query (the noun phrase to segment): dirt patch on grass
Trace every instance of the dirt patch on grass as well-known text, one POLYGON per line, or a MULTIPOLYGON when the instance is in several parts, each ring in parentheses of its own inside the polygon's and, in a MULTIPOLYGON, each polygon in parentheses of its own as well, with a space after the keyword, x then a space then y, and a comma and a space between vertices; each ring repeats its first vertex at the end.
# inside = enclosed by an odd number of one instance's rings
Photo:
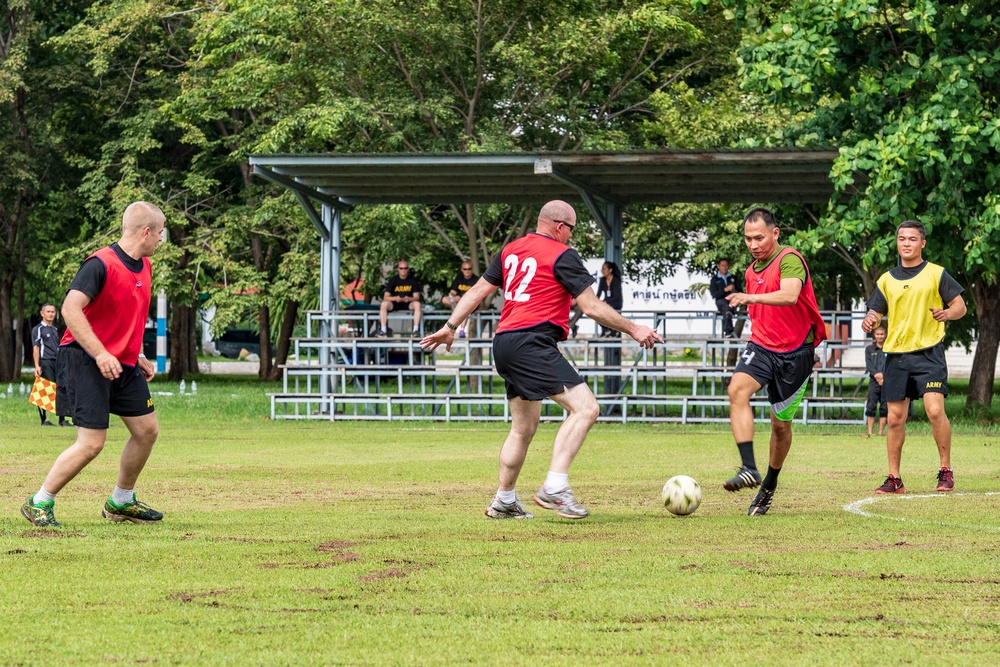
POLYGON ((357 546, 359 543, 347 540, 331 540, 333 541, 324 542, 314 547, 314 551, 325 553, 335 552, 339 552, 349 547, 357 546))
POLYGON ((42 530, 26 531, 21 533, 20 537, 24 538, 35 539, 60 538, 67 538, 86 537, 86 534, 80 531, 67 531, 47 529, 40 529, 42 530))
POLYGON ((188 603, 215 598, 227 595, 238 589, 219 589, 210 591, 196 592, 191 592, 179 591, 168 596, 168 600, 188 603))
POLYGON ((406 565, 408 566, 386 568, 384 569, 371 571, 369 574, 360 576, 359 580, 363 582, 370 583, 392 578, 406 578, 409 573, 422 569, 421 565, 406 565))
POLYGON ((275 543, 276 540, 268 538, 257 538, 235 537, 214 537, 213 542, 226 542, 249 543, 275 543))

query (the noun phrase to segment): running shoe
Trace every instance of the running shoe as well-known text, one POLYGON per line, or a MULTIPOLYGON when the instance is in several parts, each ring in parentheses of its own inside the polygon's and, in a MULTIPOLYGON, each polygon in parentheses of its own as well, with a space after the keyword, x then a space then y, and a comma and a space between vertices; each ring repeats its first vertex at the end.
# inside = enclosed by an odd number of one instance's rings
POLYGON ((901 494, 905 493, 903 482, 900 478, 889 475, 881 486, 875 489, 875 494, 901 494))
POLYGON ((937 480, 938 483, 935 491, 944 492, 950 492, 954 490, 954 478, 952 469, 942 468, 938 471, 937 480))
POLYGON ((34 503, 32 495, 21 507, 21 514, 36 527, 41 527, 62 528, 61 524, 54 518, 54 501, 34 503))
POLYGON ((554 510, 559 516, 570 519, 580 519, 589 516, 589 511, 577 502, 570 488, 567 488, 557 492, 551 493, 547 493, 543 486, 536 493, 534 499, 537 504, 544 508, 554 510))
POLYGON ((129 521, 135 523, 153 523, 162 520, 163 514, 153 509, 147 505, 137 500, 137 497, 133 496, 133 500, 123 505, 117 505, 109 496, 102 511, 102 516, 108 520, 116 522, 129 521))
POLYGON ((771 506, 774 494, 774 490, 768 490, 761 487, 749 507, 748 512, 748 516, 762 516, 767 513, 771 506))
POLYGON ((512 503, 505 503, 495 496, 493 500, 485 512, 486 516, 495 519, 529 519, 533 518, 533 514, 526 512, 519 502, 515 499, 512 503))
POLYGON ((736 475, 725 482, 723 486, 725 490, 732 492, 745 488, 753 488, 759 486, 762 480, 760 473, 755 469, 748 468, 747 466, 741 466, 736 475))

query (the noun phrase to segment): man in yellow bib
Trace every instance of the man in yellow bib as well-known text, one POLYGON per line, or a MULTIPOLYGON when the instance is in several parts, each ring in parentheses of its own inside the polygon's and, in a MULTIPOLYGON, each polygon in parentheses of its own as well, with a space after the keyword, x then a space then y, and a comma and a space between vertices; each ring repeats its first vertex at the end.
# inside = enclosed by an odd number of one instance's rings
POLYGON ((910 399, 922 398, 941 460, 936 490, 946 492, 954 490, 954 479, 950 461, 951 427, 945 411, 944 399, 947 395, 947 367, 943 342, 946 321, 960 319, 968 312, 962 294, 964 290, 947 272, 944 267, 927 262, 921 256, 926 243, 926 229, 919 221, 904 221, 897 229, 897 247, 901 264, 880 277, 867 305, 869 309, 860 326, 868 334, 887 316, 891 325, 883 346, 886 355, 882 392, 888 406, 887 446, 889 474, 884 483, 875 490, 875 494, 903 494, 905 490, 900 474, 901 455, 905 437, 905 426, 910 399))

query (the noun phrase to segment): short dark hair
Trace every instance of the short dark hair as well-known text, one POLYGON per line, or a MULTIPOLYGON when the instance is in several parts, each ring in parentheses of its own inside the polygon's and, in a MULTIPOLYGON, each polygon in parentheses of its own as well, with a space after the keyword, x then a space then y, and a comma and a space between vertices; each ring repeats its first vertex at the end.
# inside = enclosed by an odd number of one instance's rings
POLYGON ((766 224, 768 228, 774 228, 777 224, 773 212, 765 208, 759 207, 753 209, 747 213, 744 219, 744 225, 748 222, 757 220, 761 220, 766 224))
POLYGON ((51 306, 51 307, 55 308, 54 304, 50 302, 46 302, 44 303, 43 303, 40 309, 41 310, 51 306))
POLYGON ((925 226, 917 220, 907 220, 900 224, 897 229, 897 235, 900 229, 911 228, 917 230, 920 235, 922 240, 926 240, 927 235, 925 226))

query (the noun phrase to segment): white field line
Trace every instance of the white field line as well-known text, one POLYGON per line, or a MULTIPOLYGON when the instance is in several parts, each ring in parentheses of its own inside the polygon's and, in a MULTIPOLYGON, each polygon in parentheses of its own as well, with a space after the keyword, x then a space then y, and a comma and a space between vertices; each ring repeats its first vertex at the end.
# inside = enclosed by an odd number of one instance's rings
MULTIPOLYGON (((868 511, 864 508, 884 500, 894 499, 899 500, 911 500, 932 498, 937 499, 958 496, 971 496, 978 495, 989 496, 1000 495, 1000 492, 985 492, 979 493, 960 492, 956 493, 949 493, 906 495, 889 494, 860 499, 842 506, 844 510, 864 517, 885 519, 916 524, 935 524, 945 526, 952 526, 978 530, 982 530, 985 526, 965 526, 951 522, 913 519, 905 517, 886 516, 872 511, 868 511)), ((995 531, 999 529, 995 527, 985 527, 986 530, 995 531)))

